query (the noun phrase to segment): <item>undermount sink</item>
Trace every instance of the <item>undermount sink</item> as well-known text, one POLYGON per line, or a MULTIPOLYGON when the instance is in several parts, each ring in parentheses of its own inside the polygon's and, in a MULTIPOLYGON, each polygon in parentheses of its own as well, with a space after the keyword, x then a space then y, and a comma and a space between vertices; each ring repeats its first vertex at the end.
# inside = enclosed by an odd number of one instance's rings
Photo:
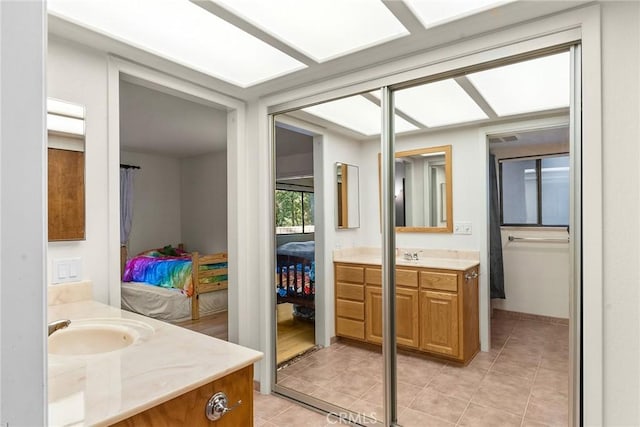
POLYGON ((55 355, 78 356, 105 353, 123 349, 135 343, 142 337, 150 335, 154 332, 151 327, 143 323, 126 319, 84 319, 76 321, 72 320, 69 327, 54 332, 48 339, 48 353, 55 355))

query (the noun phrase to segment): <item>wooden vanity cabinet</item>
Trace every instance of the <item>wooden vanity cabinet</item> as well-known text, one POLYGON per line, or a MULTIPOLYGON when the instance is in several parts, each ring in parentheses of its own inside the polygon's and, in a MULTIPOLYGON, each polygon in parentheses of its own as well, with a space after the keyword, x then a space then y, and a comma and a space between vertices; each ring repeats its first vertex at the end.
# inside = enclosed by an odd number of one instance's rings
MULTIPOLYGON (((408 270, 396 269, 396 276, 397 285, 396 290, 396 335, 398 344, 410 348, 419 348, 419 306, 417 276, 417 272, 408 270)), ((381 268, 366 268, 365 310, 366 340, 373 343, 382 343, 382 307, 381 268)))
POLYGON ((241 369, 200 387, 112 425, 118 427, 164 427, 179 426, 202 427, 206 426, 215 427, 226 427, 249 426, 253 425, 253 364, 241 369), (218 391, 224 392, 228 398, 228 406, 231 407, 241 400, 239 405, 216 421, 210 421, 205 414, 205 408, 210 398, 218 391))
MULTIPOLYGON (((449 358, 464 363, 468 362, 479 349, 478 302, 478 266, 465 271, 446 270, 399 266, 396 270, 396 335, 398 345, 405 348, 414 349, 449 358)), ((335 263, 336 283, 336 336, 353 338, 375 344, 382 344, 382 304, 381 271, 380 267, 343 263, 335 263), (352 300, 360 302, 356 316, 352 307, 345 302, 352 300)))
POLYGON ((364 302, 365 298, 364 283, 364 267, 356 265, 346 264, 344 265, 335 265, 336 325, 336 335, 364 341, 365 339, 365 313, 364 302))

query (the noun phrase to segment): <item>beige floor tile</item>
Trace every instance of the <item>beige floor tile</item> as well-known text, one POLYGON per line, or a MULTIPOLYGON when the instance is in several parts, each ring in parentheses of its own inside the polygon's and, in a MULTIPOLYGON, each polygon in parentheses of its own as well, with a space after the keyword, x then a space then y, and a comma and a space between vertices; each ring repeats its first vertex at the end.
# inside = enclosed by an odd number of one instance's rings
POLYGON ((269 420, 295 405, 292 402, 274 395, 261 394, 257 392, 254 392, 254 416, 265 420, 269 420))
POLYGON ((291 376, 277 382, 277 384, 305 394, 311 394, 319 388, 318 385, 302 379, 291 376))
POLYGON ((468 401, 463 400, 448 396, 430 387, 428 387, 417 395, 410 408, 452 423, 456 423, 466 408, 468 401))
POLYGON ((512 413, 519 416, 523 416, 530 393, 531 385, 521 378, 489 372, 483 381, 471 401, 476 404, 512 413))
MULTIPOLYGON (((422 388, 411 384, 399 382, 397 384, 397 397, 398 405, 404 407, 409 407, 415 398, 417 394, 421 392, 422 388)), ((384 391, 382 383, 378 383, 363 395, 360 398, 382 405, 384 398, 384 391)))
POLYGON ((568 399, 540 398, 542 397, 531 396, 525 415, 525 419, 528 419, 541 422, 553 426, 568 426, 568 399))
POLYGON ((484 427, 488 426, 495 427, 519 427, 523 417, 495 409, 483 407, 472 403, 469 406, 458 424, 459 426, 480 427, 484 427))
POLYGON ((538 371, 535 381, 532 388, 532 394, 539 397, 543 397, 546 395, 558 395, 564 398, 568 397, 569 384, 568 373, 541 368, 538 371))
POLYGON ((275 424, 279 427, 323 427, 331 424, 329 419, 326 415, 315 412, 301 406, 295 405, 294 406, 284 411, 276 417, 269 420, 271 422, 275 424))
POLYGON ((408 360, 398 361, 397 368, 397 376, 398 382, 408 383, 420 387, 425 387, 435 376, 439 372, 444 368, 444 364, 435 363, 428 360, 408 360))
POLYGON ((519 360, 507 355, 500 355, 492 366, 491 369, 492 372, 497 372, 512 376, 521 377, 529 381, 533 381, 538 368, 538 362, 533 362, 526 360, 519 360))
POLYGON ((360 397, 361 396, 375 385, 378 381, 369 375, 363 374, 359 375, 339 375, 326 385, 327 390, 335 391, 356 397, 360 397))
POLYGON ((353 396, 346 394, 329 390, 325 388, 317 388, 311 395, 311 396, 329 403, 336 406, 347 409, 350 408, 351 404, 357 400, 357 398, 353 396))
POLYGON ((456 425, 447 421, 428 415, 423 412, 408 408, 399 414, 398 419, 399 424, 405 427, 426 427, 424 426, 433 427, 448 427, 456 425))
POLYGON ((467 401, 473 396, 479 387, 485 375, 482 371, 459 372, 449 369, 444 369, 429 383, 429 387, 434 389, 446 395, 458 398, 467 401))

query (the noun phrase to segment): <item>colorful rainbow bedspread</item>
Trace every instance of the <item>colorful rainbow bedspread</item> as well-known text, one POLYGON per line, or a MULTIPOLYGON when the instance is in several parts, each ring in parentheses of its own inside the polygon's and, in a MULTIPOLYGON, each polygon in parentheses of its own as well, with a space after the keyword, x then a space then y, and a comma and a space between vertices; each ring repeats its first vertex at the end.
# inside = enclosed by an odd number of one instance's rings
POLYGON ((183 293, 189 296, 193 293, 192 286, 192 263, 190 255, 186 252, 178 254, 177 256, 169 256, 161 254, 158 250, 152 250, 140 254, 127 261, 123 278, 124 282, 143 282, 152 285, 169 288, 174 288, 181 289, 183 293))

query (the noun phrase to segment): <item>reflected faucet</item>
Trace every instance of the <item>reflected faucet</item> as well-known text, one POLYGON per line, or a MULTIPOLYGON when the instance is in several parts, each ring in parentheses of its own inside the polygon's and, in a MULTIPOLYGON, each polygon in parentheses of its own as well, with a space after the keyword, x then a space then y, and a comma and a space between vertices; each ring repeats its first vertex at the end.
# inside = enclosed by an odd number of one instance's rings
POLYGON ((55 332, 61 329, 63 329, 69 326, 71 322, 70 320, 66 319, 64 320, 59 320, 52 322, 48 324, 48 336, 52 335, 55 332))
POLYGON ((417 252, 412 253, 408 252, 404 252, 404 259, 407 260, 412 261, 417 261, 419 260, 417 252))

